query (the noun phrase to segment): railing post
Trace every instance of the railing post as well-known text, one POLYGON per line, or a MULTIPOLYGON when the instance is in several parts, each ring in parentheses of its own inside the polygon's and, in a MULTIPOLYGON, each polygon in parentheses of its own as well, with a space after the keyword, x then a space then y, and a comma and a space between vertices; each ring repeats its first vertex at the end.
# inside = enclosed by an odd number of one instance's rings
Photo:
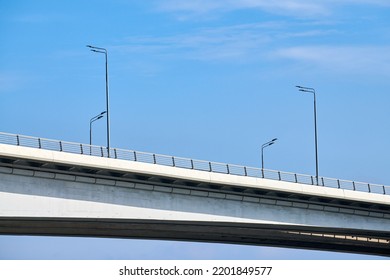
POLYGON ((247 175, 247 169, 245 165, 244 167, 244 173, 246 177, 247 175))
POLYGON ((383 186, 383 194, 386 194, 385 187, 383 184, 382 188, 383 186))
POLYGON ((355 191, 356 189, 355 182, 354 181, 352 182, 353 186, 353 190, 355 191))
POLYGON ((230 165, 226 164, 227 172, 227 174, 230 174, 229 166, 230 165))
POLYGON ((264 173, 264 169, 262 167, 261 171, 262 175, 262 178, 265 178, 264 173))
POLYGON ((212 170, 212 166, 210 161, 209 163, 209 172, 213 171, 212 170))
POLYGON ((137 156, 136 151, 133 152, 134 156, 134 161, 137 161, 137 156))
POLYGON ((190 160, 191 162, 191 169, 194 169, 194 164, 192 159, 190 160))
POLYGON ((371 194, 371 188, 369 182, 368 184, 368 189, 371 194))
POLYGON ((281 173, 282 172, 278 171, 278 176, 280 182, 281 180, 281 173))
POLYGON ((80 151, 82 155, 83 153, 83 147, 81 143, 80 145, 80 151))
POLYGON ((175 167, 175 160, 173 156, 172 157, 172 166, 175 167))
POLYGON ((298 174, 294 173, 295 181, 295 183, 298 183, 297 175, 298 174))
POLYGON ((313 176, 309 176, 311 177, 311 184, 314 185, 313 176))
POLYGON ((154 153, 153 155, 153 161, 155 165, 156 163, 156 157, 154 153))
POLYGON ((20 142, 19 135, 16 135, 17 143, 18 147, 20 144, 20 142))
POLYGON ((104 157, 104 154, 103 149, 104 148, 100 147, 101 151, 101 157, 104 157))
POLYGON ((114 149, 114 156, 116 160, 117 158, 117 151, 115 147, 114 149))
POLYGON ((325 186, 324 179, 325 178, 321 177, 322 185, 323 186, 325 186))
POLYGON ((63 150, 62 143, 63 142, 59 141, 60 150, 62 153, 63 150))
POLYGON ((338 178, 337 181, 338 187, 340 190, 340 182, 338 178))
POLYGON ((41 144, 41 140, 42 139, 38 138, 38 145, 40 149, 42 148, 41 144))

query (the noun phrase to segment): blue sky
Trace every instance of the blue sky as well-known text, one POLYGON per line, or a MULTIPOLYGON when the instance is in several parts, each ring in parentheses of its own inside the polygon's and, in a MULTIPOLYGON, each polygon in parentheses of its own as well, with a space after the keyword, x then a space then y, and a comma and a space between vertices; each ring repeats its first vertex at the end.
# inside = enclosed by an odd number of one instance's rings
MULTIPOLYGON (((104 56, 89 51, 85 46, 89 44, 108 48, 111 122, 111 146, 143 151, 252 166, 260 166, 260 146, 274 137, 280 140, 265 151, 265 168, 315 175, 313 116, 313 97, 296 91, 295 85, 314 87, 317 92, 319 174, 323 176, 390 185, 389 167, 390 95, 390 2, 382 0, 303 1, 299 0, 213 0, 183 1, 175 0, 125 1, 10 1, 0 0, 0 131, 85 143, 89 142, 89 119, 105 109, 104 56)), ((99 258, 103 259, 194 258, 249 258, 362 258, 354 255, 260 247, 154 241, 2 236, 0 240, 0 258, 99 258)), ((94 144, 105 146, 105 123, 103 119, 94 123, 94 144)))

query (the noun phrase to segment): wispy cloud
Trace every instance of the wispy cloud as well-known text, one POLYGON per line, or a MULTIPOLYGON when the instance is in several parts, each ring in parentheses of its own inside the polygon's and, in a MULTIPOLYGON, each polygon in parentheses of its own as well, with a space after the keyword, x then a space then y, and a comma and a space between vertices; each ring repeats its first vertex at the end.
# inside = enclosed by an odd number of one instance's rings
POLYGON ((128 38, 126 44, 120 47, 121 51, 132 52, 139 52, 153 54, 160 56, 178 57, 182 59, 208 60, 229 59, 244 57, 249 50, 264 44, 270 39, 265 35, 257 34, 250 28, 238 27, 236 26, 231 28, 206 29, 194 32, 190 34, 182 34, 171 36, 136 37, 128 38))
POLYGON ((274 52, 275 58, 293 60, 299 63, 308 64, 308 63, 318 67, 321 67, 334 72, 373 73, 381 73, 385 74, 390 72, 390 46, 333 46, 329 46, 300 46, 280 49, 274 52))
MULTIPOLYGON (((274 21, 258 21, 246 24, 226 25, 222 21, 220 27, 189 29, 184 33, 166 36, 158 34, 140 37, 128 37, 121 45, 115 46, 117 51, 135 54, 143 54, 159 58, 206 61, 211 62, 255 63, 280 65, 280 63, 292 61, 304 65, 311 65, 320 69, 365 73, 379 71, 390 72, 390 57, 389 53, 390 47, 386 45, 384 39, 382 45, 362 45, 367 43, 359 40, 367 34, 372 36, 372 29, 364 29, 357 38, 356 33, 350 32, 350 24, 338 20, 315 18, 303 20, 292 20, 276 17, 274 21)), ((201 14, 220 13, 244 9, 256 9, 273 12, 298 13, 300 15, 329 14, 338 5, 365 5, 390 6, 387 1, 349 0, 315 0, 311 1, 293 0, 267 1, 257 0, 199 0, 189 1, 168 0, 157 2, 161 11, 196 15, 201 14)))
POLYGON ((289 0, 212 0, 214 1, 206 0, 194 0, 190 1, 172 0, 162 2, 158 1, 157 6, 161 11, 181 13, 188 16, 196 16, 202 14, 224 12, 228 12, 236 10, 251 9, 256 9, 278 14, 290 14, 295 13, 298 15, 306 15, 308 14, 313 15, 326 14, 329 12, 325 4, 323 5, 322 1, 311 1, 289 0))
POLYGON ((4 94, 13 92, 18 90, 24 87, 28 79, 30 78, 22 76, 22 74, 20 73, 4 72, 0 72, 0 94, 4 94))
POLYGON ((138 53, 149 54, 161 57, 211 61, 215 60, 234 61, 250 61, 268 54, 268 49, 277 42, 293 38, 300 38, 320 36, 332 31, 316 29, 294 31, 292 26, 284 22, 273 21, 275 22, 267 22, 235 25, 212 28, 205 28, 192 31, 185 34, 181 34, 170 36, 130 37, 126 39, 124 44, 114 47, 117 51, 131 53, 138 53))
POLYGON ((305 66, 309 65, 317 69, 332 72, 358 74, 390 73, 390 46, 339 45, 335 43, 326 45, 322 44, 310 45, 302 44, 302 38, 306 37, 309 39, 318 36, 323 36, 325 31, 320 30, 287 32, 283 28, 283 24, 276 23, 268 23, 268 29, 263 25, 243 25, 201 30, 191 34, 181 34, 176 36, 146 37, 140 37, 128 38, 126 43, 112 48, 119 52, 143 57, 174 60, 194 60, 206 62, 241 63, 253 64, 266 61, 268 65, 283 63, 291 61, 298 65, 305 66), (299 40, 292 43, 291 38, 299 40), (287 46, 286 41, 292 46, 287 46))
POLYGON ((326 16, 331 15, 336 8, 341 6, 364 5, 373 6, 390 7, 390 2, 386 0, 314 0, 310 1, 304 0, 194 0, 190 1, 174 0, 155 1, 155 2, 157 8, 161 11, 175 13, 179 19, 193 19, 198 17, 201 15, 220 14, 233 11, 249 9, 262 11, 273 14, 286 15, 297 17, 309 17, 314 18, 320 16, 326 16))

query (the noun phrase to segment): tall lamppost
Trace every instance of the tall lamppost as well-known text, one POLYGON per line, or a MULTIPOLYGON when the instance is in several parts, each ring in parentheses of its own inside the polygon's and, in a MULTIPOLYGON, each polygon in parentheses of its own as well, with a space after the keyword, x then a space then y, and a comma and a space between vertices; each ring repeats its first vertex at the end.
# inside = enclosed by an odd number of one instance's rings
POLYGON ((108 53, 106 49, 89 45, 86 46, 92 51, 97 53, 101 53, 105 54, 105 58, 106 82, 106 100, 107 128, 107 152, 109 158, 110 156, 110 132, 109 113, 109 99, 108 80, 108 60, 107 55, 108 53))
POLYGON ((104 111, 99 114, 90 119, 90 139, 89 143, 91 147, 92 144, 92 123, 100 119, 104 116, 105 113, 106 115, 106 111, 104 111))
POLYGON ((317 123, 316 104, 316 96, 315 89, 313 88, 300 86, 296 86, 301 92, 312 93, 314 97, 314 121, 315 139, 315 147, 316 165, 316 183, 318 186, 319 182, 318 163, 318 150, 317 131, 317 123))
POLYGON ((276 138, 273 139, 265 143, 261 146, 261 153, 262 169, 262 174, 264 178, 264 152, 263 152, 265 147, 268 147, 274 144, 278 139, 276 138))

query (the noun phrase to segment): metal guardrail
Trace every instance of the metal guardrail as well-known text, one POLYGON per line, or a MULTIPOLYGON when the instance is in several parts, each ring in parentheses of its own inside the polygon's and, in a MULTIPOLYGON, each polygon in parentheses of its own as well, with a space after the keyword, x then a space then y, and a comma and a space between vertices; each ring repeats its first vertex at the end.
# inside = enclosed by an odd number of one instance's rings
MULTIPOLYGON (((315 176, 257 168, 228 164, 191 159, 129 150, 110 148, 110 158, 148 163, 188 169, 243 176, 269 179, 297 183, 312 185, 317 185, 315 176)), ((0 132, 0 143, 5 144, 36 148, 91 156, 108 157, 108 151, 106 147, 48 139, 0 132)), ((386 195, 390 195, 390 186, 351 181, 323 177, 319 177, 318 186, 382 194, 386 195)))

